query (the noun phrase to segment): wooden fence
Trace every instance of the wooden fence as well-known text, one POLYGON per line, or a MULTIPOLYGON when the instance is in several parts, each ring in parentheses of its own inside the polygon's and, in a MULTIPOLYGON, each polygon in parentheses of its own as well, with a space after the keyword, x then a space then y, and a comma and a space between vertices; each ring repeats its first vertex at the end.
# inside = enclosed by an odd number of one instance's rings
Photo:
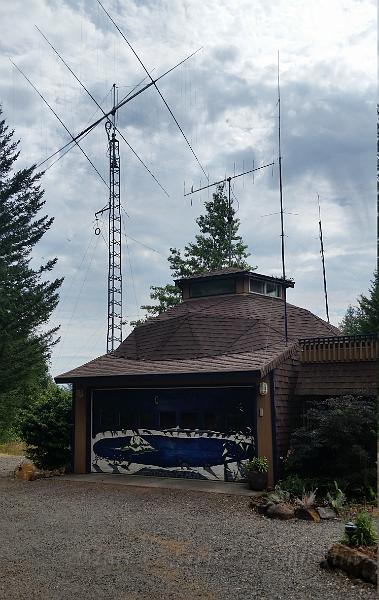
POLYGON ((344 336, 318 337, 316 338, 305 338, 299 340, 300 350, 300 360, 305 363, 318 362, 338 362, 361 361, 372 361, 378 359, 378 351, 377 338, 376 334, 368 334, 366 335, 344 336))

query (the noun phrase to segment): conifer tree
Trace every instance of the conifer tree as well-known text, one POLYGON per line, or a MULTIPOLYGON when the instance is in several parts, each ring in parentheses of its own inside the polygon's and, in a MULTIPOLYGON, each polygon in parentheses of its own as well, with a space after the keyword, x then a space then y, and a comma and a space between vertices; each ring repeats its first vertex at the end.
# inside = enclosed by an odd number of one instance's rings
MULTIPOLYGON (((171 248, 168 260, 173 278, 187 277, 195 274, 231 266, 243 269, 252 269, 246 261, 250 255, 247 251, 247 247, 238 233, 240 221, 235 215, 233 204, 229 215, 228 199, 225 193, 224 186, 220 185, 209 201, 205 202, 205 213, 195 220, 201 232, 195 236, 195 241, 185 246, 183 252, 179 249, 171 248), (231 260, 229 266, 229 242, 230 238, 229 227, 229 217, 231 221, 231 260)), ((146 313, 145 319, 130 323, 134 325, 139 325, 148 319, 158 315, 180 302, 181 296, 180 289, 171 283, 161 287, 157 286, 151 286, 150 298, 158 303, 140 306, 146 313)))
POLYGON ((379 334, 379 286, 378 273, 375 271, 368 296, 362 295, 357 299, 358 303, 358 306, 349 306, 341 323, 339 324, 344 334, 351 335, 373 333, 379 334))
POLYGON ((36 166, 16 170, 16 162, 19 156, 18 142, 13 139, 14 132, 7 127, 0 107, 0 366, 0 416, 4 417, 4 406, 10 398, 19 397, 19 391, 35 385, 37 381, 47 381, 47 363, 58 328, 48 328, 47 323, 51 314, 58 302, 58 292, 63 279, 48 280, 48 275, 56 263, 56 257, 36 268, 32 264, 32 250, 51 226, 54 219, 40 213, 45 203, 40 185, 41 173, 36 171, 36 166))

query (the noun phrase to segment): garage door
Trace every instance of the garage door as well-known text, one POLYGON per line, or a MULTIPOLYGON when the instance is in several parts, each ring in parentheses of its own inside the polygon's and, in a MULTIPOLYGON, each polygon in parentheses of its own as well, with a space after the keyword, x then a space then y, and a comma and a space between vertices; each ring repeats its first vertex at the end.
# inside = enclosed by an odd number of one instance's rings
POLYGON ((238 480, 243 474, 243 463, 254 455, 255 409, 254 390, 250 387, 230 387, 226 388, 145 389, 94 390, 92 400, 92 471, 205 479, 238 480))

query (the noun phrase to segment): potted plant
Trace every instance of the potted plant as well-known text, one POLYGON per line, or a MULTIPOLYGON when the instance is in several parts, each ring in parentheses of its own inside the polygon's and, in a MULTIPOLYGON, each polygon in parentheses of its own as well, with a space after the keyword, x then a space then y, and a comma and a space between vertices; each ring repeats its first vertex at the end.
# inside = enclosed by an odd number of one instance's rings
POLYGON ((252 490, 259 491, 266 489, 268 484, 268 472, 269 466, 267 457, 256 457, 248 461, 244 464, 247 474, 248 487, 252 490))

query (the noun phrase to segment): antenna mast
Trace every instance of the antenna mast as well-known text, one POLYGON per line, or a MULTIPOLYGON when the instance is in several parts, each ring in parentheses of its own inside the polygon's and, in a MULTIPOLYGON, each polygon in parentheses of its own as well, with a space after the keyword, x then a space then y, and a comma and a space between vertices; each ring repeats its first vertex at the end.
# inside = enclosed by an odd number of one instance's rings
POLYGON ((325 304, 326 310, 327 322, 330 323, 329 314, 328 300, 327 287, 326 279, 325 262, 324 252, 323 237, 321 217, 320 203, 319 194, 317 194, 318 198, 319 223, 319 229, 320 247, 320 251, 322 259, 323 278, 324 290, 325 304))
MULTIPOLYGON (((280 200, 281 235, 281 247, 282 269, 282 277, 285 282, 286 277, 285 264, 284 228, 284 221, 283 200, 282 177, 282 167, 281 144, 281 110, 280 87, 279 50, 278 52, 278 67, 277 74, 278 96, 278 151, 279 155, 278 159, 279 165, 279 178, 280 200)), ((283 287, 284 311, 285 344, 288 345, 288 327, 287 312, 286 289, 285 283, 283 287)))
POLYGON ((231 188, 231 181, 246 174, 253 173, 266 167, 274 165, 273 161, 272 163, 266 164, 259 167, 248 170, 236 175, 236 174, 233 175, 194 190, 192 185, 190 192, 184 193, 184 197, 191 195, 198 192, 209 188, 215 186, 228 182, 228 213, 227 217, 228 225, 228 265, 231 266, 232 260, 232 226, 233 220, 232 211, 231 188))

